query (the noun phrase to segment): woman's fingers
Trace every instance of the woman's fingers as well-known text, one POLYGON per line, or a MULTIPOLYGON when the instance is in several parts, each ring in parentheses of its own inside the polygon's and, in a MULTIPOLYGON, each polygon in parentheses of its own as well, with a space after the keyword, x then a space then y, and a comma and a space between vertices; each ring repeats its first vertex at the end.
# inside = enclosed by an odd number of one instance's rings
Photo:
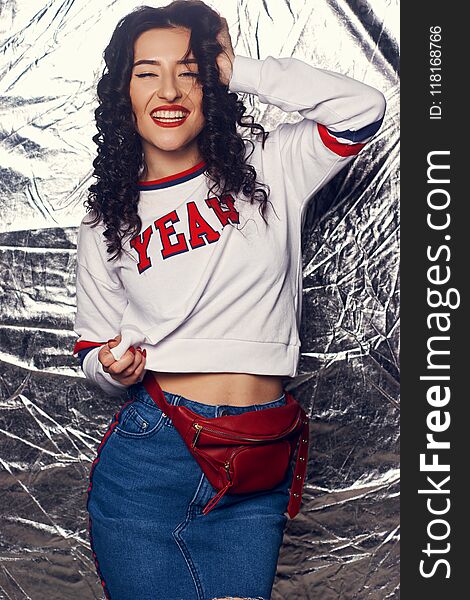
POLYGON ((146 360, 141 348, 139 346, 137 349, 131 346, 123 355, 119 360, 116 360, 110 350, 119 344, 121 340, 121 335, 119 334, 103 345, 98 354, 98 358, 103 366, 103 370, 108 373, 116 380, 126 385, 129 385, 141 380, 145 367, 146 360))
MULTIPOLYGON (((125 377, 132 376, 136 371, 136 370, 143 361, 144 363, 144 357, 141 351, 136 349, 133 355, 132 361, 126 368, 122 370, 119 374, 125 377)), ((126 354, 122 357, 126 356, 126 354)))
POLYGON ((139 381, 145 367, 145 355, 143 355, 141 351, 137 350, 133 353, 129 349, 118 362, 117 360, 108 370, 111 376, 118 381, 126 385, 130 385, 139 381), (130 359, 130 364, 124 367, 123 365, 124 361, 128 362, 130 359))
POLYGON ((102 346, 98 354, 98 360, 102 363, 103 367, 108 367, 114 363, 115 361, 114 355, 110 352, 110 348, 114 348, 120 343, 121 339, 121 335, 119 334, 111 339, 107 341, 107 343, 102 346))
POLYGON ((129 385, 133 384, 142 380, 146 362, 144 354, 140 351, 136 351, 135 357, 133 363, 118 375, 113 377, 125 385, 129 385))
POLYGON ((142 354, 142 359, 138 365, 134 373, 134 374, 137 378, 137 381, 141 381, 143 379, 143 375, 146 367, 146 358, 145 354, 142 354))
POLYGON ((127 375, 133 372, 133 367, 136 357, 139 353, 131 346, 123 355, 120 359, 114 361, 111 365, 108 365, 108 370, 111 374, 128 376, 127 375))
POLYGON ((114 363, 117 362, 110 350, 109 344, 104 344, 101 348, 98 354, 98 359, 102 364, 105 370, 109 367, 114 363))

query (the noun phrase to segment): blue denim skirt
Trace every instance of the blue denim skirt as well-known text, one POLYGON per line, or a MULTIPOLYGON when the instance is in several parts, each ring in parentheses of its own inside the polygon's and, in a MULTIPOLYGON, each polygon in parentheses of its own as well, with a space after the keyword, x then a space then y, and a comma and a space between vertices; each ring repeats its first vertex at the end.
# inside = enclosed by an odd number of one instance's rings
MULTIPOLYGON (((271 490, 247 494, 226 494, 208 515, 201 514, 204 506, 217 492, 210 483, 168 417, 160 410, 140 382, 127 389, 128 399, 114 417, 100 443, 90 471, 87 501, 89 539, 97 572, 106 598, 118 600, 208 600, 233 597, 266 600, 270 598, 285 526, 288 518, 287 509, 294 465, 293 459, 283 482, 271 490)), ((207 418, 278 407, 286 403, 285 393, 276 401, 239 407, 227 405, 209 405, 164 391, 167 402, 176 405, 182 405, 207 418)))

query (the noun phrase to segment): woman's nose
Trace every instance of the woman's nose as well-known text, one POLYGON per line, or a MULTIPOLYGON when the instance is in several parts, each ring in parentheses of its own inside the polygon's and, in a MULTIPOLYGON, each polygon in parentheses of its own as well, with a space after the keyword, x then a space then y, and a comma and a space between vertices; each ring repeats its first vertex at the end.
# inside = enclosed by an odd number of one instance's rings
POLYGON ((168 75, 161 75, 160 80, 160 85, 157 93, 160 98, 166 99, 170 101, 175 99, 181 96, 181 93, 174 76, 166 74, 168 75))

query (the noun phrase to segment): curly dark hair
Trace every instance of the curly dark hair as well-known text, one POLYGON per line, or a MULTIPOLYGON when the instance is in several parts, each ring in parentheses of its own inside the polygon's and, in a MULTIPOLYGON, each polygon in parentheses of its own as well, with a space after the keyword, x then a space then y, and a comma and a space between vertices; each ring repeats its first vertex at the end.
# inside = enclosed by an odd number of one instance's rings
POLYGON ((246 110, 243 102, 222 83, 216 58, 224 50, 216 38, 222 26, 221 16, 200 0, 175 0, 169 5, 159 8, 142 6, 120 19, 104 52, 105 68, 97 86, 99 104, 95 111, 96 124, 98 132, 92 139, 98 146, 93 175, 98 181, 89 187, 88 197, 84 204, 95 216, 88 224, 95 226, 102 221, 106 227, 103 234, 107 240, 107 252, 113 255, 109 260, 119 257, 123 249, 122 240, 127 235, 134 236, 141 230, 142 222, 137 212, 139 197, 139 178, 146 167, 140 138, 134 122, 129 89, 134 56, 134 43, 140 34, 152 28, 184 27, 190 30, 189 47, 183 59, 187 58, 192 50, 198 64, 198 79, 202 86, 202 109, 206 124, 197 139, 199 150, 206 163, 205 172, 212 184, 208 193, 221 196, 229 192, 237 194, 241 191, 250 202, 259 201, 263 220, 270 190, 268 185, 256 181, 257 174, 255 168, 246 162, 254 148, 253 142, 238 133, 236 125, 249 128, 251 134, 262 135, 262 148, 268 135, 260 124, 255 123, 252 115, 243 116, 246 110), (245 139, 252 144, 251 153, 246 156, 245 139))

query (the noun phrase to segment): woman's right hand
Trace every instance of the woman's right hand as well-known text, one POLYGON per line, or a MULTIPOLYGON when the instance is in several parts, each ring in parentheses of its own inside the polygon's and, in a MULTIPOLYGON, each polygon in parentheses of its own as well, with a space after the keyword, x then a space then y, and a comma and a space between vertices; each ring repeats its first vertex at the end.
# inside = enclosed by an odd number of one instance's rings
POLYGON ((146 350, 142 351, 139 346, 136 350, 132 347, 127 350, 119 360, 116 360, 110 350, 119 344, 121 340, 121 335, 119 334, 102 346, 98 354, 98 359, 101 363, 105 372, 110 374, 111 377, 123 385, 132 385, 142 380, 145 374, 146 354, 146 350))

